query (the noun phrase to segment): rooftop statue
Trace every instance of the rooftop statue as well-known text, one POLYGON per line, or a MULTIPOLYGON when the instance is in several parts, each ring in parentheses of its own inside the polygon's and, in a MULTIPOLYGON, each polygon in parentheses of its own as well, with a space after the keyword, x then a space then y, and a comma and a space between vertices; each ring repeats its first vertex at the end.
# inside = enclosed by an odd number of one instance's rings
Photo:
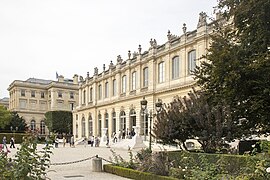
POLYGON ((197 25, 197 28, 202 27, 200 26, 205 26, 207 23, 206 18, 207 16, 205 12, 201 12, 199 15, 199 21, 197 25))

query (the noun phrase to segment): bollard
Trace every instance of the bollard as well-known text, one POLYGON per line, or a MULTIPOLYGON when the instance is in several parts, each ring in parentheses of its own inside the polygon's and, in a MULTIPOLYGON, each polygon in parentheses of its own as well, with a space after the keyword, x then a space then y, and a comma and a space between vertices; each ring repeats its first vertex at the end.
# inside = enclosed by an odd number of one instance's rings
POLYGON ((96 157, 92 159, 92 171, 95 172, 102 172, 102 159, 97 156, 99 155, 96 155, 96 157))

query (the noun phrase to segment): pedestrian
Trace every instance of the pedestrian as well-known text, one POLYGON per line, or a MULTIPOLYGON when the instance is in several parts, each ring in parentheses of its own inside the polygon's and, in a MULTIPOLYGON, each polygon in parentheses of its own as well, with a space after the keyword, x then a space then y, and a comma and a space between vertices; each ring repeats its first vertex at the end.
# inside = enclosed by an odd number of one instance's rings
POLYGON ((116 143, 117 141, 117 136, 115 131, 113 134, 113 143, 116 143))
POLYGON ((7 143, 6 136, 4 136, 2 140, 3 148, 4 150, 4 148, 8 149, 7 145, 5 144, 7 143))
POLYGON ((65 147, 66 141, 66 139, 64 135, 63 137, 63 147, 65 147))
POLYGON ((86 147, 87 143, 87 138, 85 136, 83 141, 84 143, 84 147, 86 147))
POLYGON ((15 148, 15 141, 14 137, 11 137, 10 144, 10 148, 15 148))
POLYGON ((70 147, 75 147, 74 138, 73 134, 70 141, 70 147))
POLYGON ((94 144, 94 138, 95 140, 94 136, 91 136, 90 139, 90 144, 92 148, 94 144))
POLYGON ((109 136, 107 134, 107 141, 106 146, 109 147, 109 136))

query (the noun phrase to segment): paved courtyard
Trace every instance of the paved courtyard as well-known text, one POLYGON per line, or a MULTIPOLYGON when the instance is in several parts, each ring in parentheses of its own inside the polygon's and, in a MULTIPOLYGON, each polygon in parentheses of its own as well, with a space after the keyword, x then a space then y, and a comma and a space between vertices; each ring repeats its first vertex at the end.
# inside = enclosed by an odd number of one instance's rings
MULTIPOLYGON (((120 180, 124 180, 128 178, 119 177, 115 175, 103 172, 92 172, 92 159, 84 161, 65 165, 51 165, 48 171, 48 178, 54 180, 68 179, 72 180, 74 179, 78 180, 83 179, 103 179, 120 180)), ((112 157, 112 153, 109 148, 103 147, 93 147, 81 145, 78 145, 74 148, 69 147, 69 143, 68 146, 64 147, 60 144, 58 148, 52 149, 53 153, 51 157, 51 164, 58 163, 71 162, 85 159, 96 155, 110 161, 109 157, 112 157)), ((122 158, 128 159, 129 155, 127 150, 115 149, 116 153, 121 155, 122 158)), ((14 156, 16 149, 11 149, 10 157, 14 156)), ((108 163, 104 159, 101 164, 108 163)), ((39 149, 40 148, 45 145, 39 145, 39 149)))
MULTIPOLYGON (((121 177, 115 175, 103 172, 92 172, 92 159, 86 160, 84 159, 90 158, 96 155, 109 161, 111 160, 110 157, 113 158, 112 154, 111 149, 113 150, 123 158, 129 161, 129 156, 127 148, 126 148, 130 142, 126 140, 119 143, 115 144, 116 146, 112 145, 111 148, 103 147, 90 147, 89 145, 83 146, 85 145, 78 145, 74 148, 70 147, 68 143, 64 148, 62 144, 59 144, 58 148, 53 148, 52 151, 53 153, 50 158, 52 166, 48 169, 47 174, 49 179, 54 180, 68 179, 73 180, 73 179, 77 180, 84 179, 100 179, 123 180, 128 179, 121 177), (83 160, 81 162, 69 163, 70 162, 81 161, 79 160, 83 160), (61 165, 53 165, 58 163, 61 165), (125 146, 122 145, 125 144, 125 146)), ((162 146, 158 144, 153 143, 151 148, 155 151, 159 151, 163 149, 170 150, 175 150, 178 148, 167 146, 162 146)), ((11 153, 8 156, 13 158, 17 150, 15 149, 11 149, 11 153)), ((134 157, 137 153, 136 150, 132 150, 134 157)), ((40 149, 45 146, 44 145, 38 145, 39 150, 40 149)), ((102 160, 102 164, 109 163, 104 160, 102 160)), ((143 143, 147 146, 148 142, 143 143)), ((17 144, 16 148, 19 146, 17 144)))

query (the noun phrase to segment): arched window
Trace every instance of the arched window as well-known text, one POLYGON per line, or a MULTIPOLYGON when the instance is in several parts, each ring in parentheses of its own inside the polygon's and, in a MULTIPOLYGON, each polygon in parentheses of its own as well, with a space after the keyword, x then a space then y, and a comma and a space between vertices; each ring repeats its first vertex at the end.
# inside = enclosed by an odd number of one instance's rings
POLYGON ((173 58, 172 61, 172 79, 175 79, 179 77, 179 68, 180 70, 179 63, 179 57, 177 56, 173 58))
POLYGON ((195 69, 196 65, 196 50, 193 50, 189 52, 188 55, 188 72, 189 76, 195 69))
POLYGON ((158 65, 158 83, 163 83, 165 80, 165 63, 164 62, 160 62, 158 65))
POLYGON ((101 117, 102 118, 101 114, 100 113, 98 116, 98 136, 101 137, 102 121, 101 117))
POLYGON ((132 127, 135 126, 136 126, 136 111, 133 109, 131 109, 130 114, 130 129, 134 128, 132 127))
POLYGON ((108 113, 105 113, 105 128, 108 128, 109 124, 109 118, 108 120, 109 116, 108 118, 108 113))
POLYGON ((114 111, 112 114, 112 131, 115 132, 116 132, 116 114, 114 111))
POLYGON ((93 136, 93 122, 91 113, 89 114, 88 123, 88 128, 89 136, 93 136))
POLYGON ((44 120, 41 120, 40 125, 40 134, 43 135, 45 134, 45 124, 44 120))
POLYGON ((126 115, 124 111, 121 111, 120 114, 120 130, 126 130, 126 115))
POLYGON ((32 131, 36 130, 36 121, 35 120, 31 120, 30 128, 32 131))
POLYGON ((132 90, 136 90, 136 71, 132 73, 132 80, 131 83, 132 81, 131 88, 132 90))
POLYGON ((145 67, 143 70, 143 87, 148 87, 148 67, 145 67))
POLYGON ((122 78, 122 93, 126 93, 126 76, 125 74, 122 78))
POLYGON ((85 118, 83 116, 82 120, 82 124, 81 122, 82 126, 81 125, 82 128, 82 137, 85 137, 85 133, 86 127, 85 122, 85 118))

